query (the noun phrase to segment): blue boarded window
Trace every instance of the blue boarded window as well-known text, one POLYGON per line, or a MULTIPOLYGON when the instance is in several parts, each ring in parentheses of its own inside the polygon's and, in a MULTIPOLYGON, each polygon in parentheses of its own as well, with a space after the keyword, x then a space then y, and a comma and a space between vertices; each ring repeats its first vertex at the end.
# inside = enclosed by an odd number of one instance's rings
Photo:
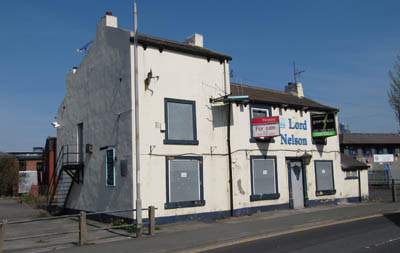
POLYGON ((250 163, 251 173, 251 194, 250 199, 251 201, 273 199, 278 199, 280 196, 278 189, 277 173, 276 164, 276 157, 258 156, 250 156, 251 165, 250 163))
POLYGON ((332 195, 336 193, 336 192, 334 184, 334 179, 333 162, 331 161, 325 160, 314 161, 315 168, 316 188, 316 194, 317 196, 326 195, 332 195))
POLYGON ((166 157, 166 168, 167 202, 164 207, 168 209, 173 208, 177 208, 199 206, 205 205, 203 190, 203 166, 202 157, 192 157, 181 156, 177 157, 166 157))
POLYGON ((166 122, 165 137, 164 144, 177 144, 196 145, 199 143, 197 139, 196 118, 196 105, 195 101, 166 98, 165 99, 165 124, 166 122))

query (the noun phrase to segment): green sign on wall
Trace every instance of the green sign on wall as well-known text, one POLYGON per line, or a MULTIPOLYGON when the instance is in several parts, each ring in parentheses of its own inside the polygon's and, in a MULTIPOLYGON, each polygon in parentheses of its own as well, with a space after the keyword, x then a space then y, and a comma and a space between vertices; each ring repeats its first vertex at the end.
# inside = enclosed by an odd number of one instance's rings
POLYGON ((314 138, 323 137, 327 137, 337 135, 335 117, 335 113, 328 113, 324 114, 312 114, 311 117, 312 137, 314 138))

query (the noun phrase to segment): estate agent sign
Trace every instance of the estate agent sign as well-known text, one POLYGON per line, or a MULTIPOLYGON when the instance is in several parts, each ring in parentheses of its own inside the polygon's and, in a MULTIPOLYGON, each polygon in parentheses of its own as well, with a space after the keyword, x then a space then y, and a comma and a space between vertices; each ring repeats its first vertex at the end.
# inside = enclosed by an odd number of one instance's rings
POLYGON ((337 135, 336 128, 335 118, 335 114, 333 113, 328 113, 324 114, 312 114, 311 117, 312 137, 314 138, 323 137, 327 137, 337 135))
POLYGON ((270 117, 262 117, 254 118, 252 119, 253 129, 253 134, 254 138, 265 138, 279 136, 280 134, 280 125, 279 116, 274 116, 270 117))

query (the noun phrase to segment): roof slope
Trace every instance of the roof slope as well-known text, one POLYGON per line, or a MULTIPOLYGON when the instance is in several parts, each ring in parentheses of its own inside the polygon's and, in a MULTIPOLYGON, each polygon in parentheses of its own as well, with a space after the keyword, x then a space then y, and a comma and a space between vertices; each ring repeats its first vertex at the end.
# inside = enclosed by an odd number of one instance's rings
POLYGON ((340 134, 340 144, 400 144, 400 134, 388 133, 343 133, 345 134, 340 134))
MULTIPOLYGON (((138 34, 138 43, 142 45, 145 49, 148 46, 157 48, 161 51, 165 49, 168 50, 181 52, 194 55, 206 57, 209 60, 213 58, 221 61, 227 60, 228 61, 232 60, 231 56, 213 51, 209 49, 193 45, 187 44, 187 43, 164 39, 142 34, 138 34)), ((133 44, 134 39, 132 36, 130 39, 133 44)))
POLYGON ((341 165, 343 170, 361 170, 368 169, 368 165, 355 159, 347 154, 341 153, 341 165))
POLYGON ((232 95, 236 96, 243 95, 248 95, 250 99, 254 102, 265 103, 278 106, 285 105, 292 108, 311 110, 321 111, 328 112, 335 112, 340 111, 336 108, 332 107, 321 104, 313 100, 303 97, 301 98, 286 92, 278 91, 265 88, 258 87, 245 85, 243 84, 231 83, 231 91, 232 95))

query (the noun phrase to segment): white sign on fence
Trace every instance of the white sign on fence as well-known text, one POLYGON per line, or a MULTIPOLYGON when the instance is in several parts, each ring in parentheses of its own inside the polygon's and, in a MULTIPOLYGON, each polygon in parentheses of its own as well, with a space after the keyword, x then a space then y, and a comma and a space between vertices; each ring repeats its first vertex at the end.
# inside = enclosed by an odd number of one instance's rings
POLYGON ((389 163, 394 161, 394 157, 393 154, 383 154, 379 155, 374 155, 374 162, 377 163, 389 163))

